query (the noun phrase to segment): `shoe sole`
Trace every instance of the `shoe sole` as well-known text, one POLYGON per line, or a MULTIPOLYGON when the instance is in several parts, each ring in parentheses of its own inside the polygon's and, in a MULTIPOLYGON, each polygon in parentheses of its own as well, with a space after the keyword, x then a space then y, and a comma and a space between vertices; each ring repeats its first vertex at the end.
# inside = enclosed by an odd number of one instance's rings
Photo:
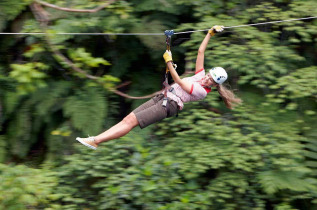
POLYGON ((94 150, 98 149, 97 148, 89 144, 88 144, 85 142, 77 138, 75 139, 80 142, 82 144, 94 150))

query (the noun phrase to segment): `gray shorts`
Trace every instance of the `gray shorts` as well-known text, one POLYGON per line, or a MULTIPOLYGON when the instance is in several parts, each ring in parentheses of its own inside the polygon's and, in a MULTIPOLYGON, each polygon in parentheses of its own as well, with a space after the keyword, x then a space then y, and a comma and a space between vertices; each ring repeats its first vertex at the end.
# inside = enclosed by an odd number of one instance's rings
POLYGON ((163 94, 159 94, 143 104, 137 108, 133 111, 139 123, 140 128, 144 128, 165 118, 167 118, 176 115, 178 111, 178 107, 177 102, 176 102, 169 98, 168 103, 169 111, 168 113, 166 108, 162 106, 164 96, 163 94))

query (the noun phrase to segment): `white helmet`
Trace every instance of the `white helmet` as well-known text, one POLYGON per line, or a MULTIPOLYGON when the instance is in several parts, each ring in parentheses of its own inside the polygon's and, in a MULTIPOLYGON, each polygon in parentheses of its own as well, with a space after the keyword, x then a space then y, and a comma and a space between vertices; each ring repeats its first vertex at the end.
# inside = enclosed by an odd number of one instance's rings
POLYGON ((213 79, 216 83, 221 84, 228 78, 228 76, 225 70, 221 67, 216 67, 212 68, 209 72, 213 79))

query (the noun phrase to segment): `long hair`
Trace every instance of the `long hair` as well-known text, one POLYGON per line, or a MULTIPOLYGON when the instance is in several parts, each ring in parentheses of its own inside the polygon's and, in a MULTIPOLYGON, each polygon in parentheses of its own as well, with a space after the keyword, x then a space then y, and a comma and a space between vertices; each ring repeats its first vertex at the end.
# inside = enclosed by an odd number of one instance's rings
POLYGON ((234 93, 230 90, 226 88, 226 87, 222 85, 218 85, 217 88, 218 93, 219 93, 223 100, 227 108, 232 109, 237 105, 243 102, 242 101, 240 98, 236 97, 234 93))

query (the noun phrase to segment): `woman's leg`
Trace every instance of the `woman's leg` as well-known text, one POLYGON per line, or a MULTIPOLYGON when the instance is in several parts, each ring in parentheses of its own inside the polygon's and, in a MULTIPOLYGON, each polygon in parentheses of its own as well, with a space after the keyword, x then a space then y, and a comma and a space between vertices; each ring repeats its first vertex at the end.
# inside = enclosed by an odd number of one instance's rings
POLYGON ((94 137, 95 143, 98 145, 103 142, 119 138, 127 134, 135 127, 139 124, 137 119, 134 113, 132 112, 127 116, 123 119, 123 120, 106 131, 94 137))
POLYGON ((132 129, 138 125, 143 128, 162 119, 166 118, 166 110, 161 106, 162 102, 157 103, 159 99, 156 96, 136 109, 127 116, 120 122, 104 132, 94 137, 83 138, 77 137, 76 140, 88 147, 93 149, 97 149, 98 145, 103 142, 119 138, 129 133, 132 129))
POLYGON ((127 134, 135 127, 140 124, 139 123, 135 114, 152 106, 156 104, 155 103, 153 99, 150 99, 150 100, 146 102, 137 108, 127 116, 121 121, 106 131, 94 137, 94 141, 97 145, 103 142, 119 138, 127 134))
MULTIPOLYGON (((162 120, 167 117, 166 109, 162 107, 162 100, 157 101, 152 99, 142 105, 136 109, 123 119, 123 120, 106 131, 94 137, 95 143, 98 145, 103 142, 119 138, 129 133, 132 129, 138 125, 142 128, 146 127, 149 125, 162 120), (138 118, 135 116, 138 115, 138 118), (137 120, 140 119, 140 122, 137 120)), ((175 101, 174 104, 170 104, 170 108, 173 115, 177 113, 177 105, 175 101)))

